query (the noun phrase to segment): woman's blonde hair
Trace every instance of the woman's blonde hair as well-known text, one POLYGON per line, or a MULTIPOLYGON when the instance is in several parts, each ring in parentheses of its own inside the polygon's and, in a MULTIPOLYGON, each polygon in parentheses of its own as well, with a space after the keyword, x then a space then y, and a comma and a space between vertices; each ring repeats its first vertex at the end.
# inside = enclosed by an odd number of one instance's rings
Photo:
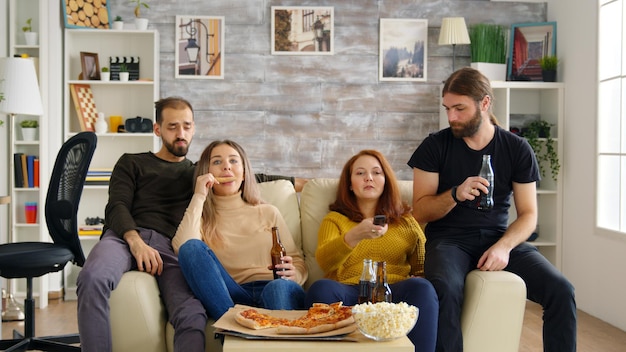
MULTIPOLYGON (((210 161, 212 152, 216 147, 223 145, 227 145, 236 150, 240 157, 243 164, 244 174, 244 179, 240 188, 242 198, 247 204, 256 205, 263 203, 260 195, 260 191, 253 172, 247 155, 242 147, 236 142, 229 140, 219 140, 210 143, 201 154, 200 159, 197 163, 195 173, 195 178, 209 172, 210 161)), ((217 213, 215 209, 215 197, 212 191, 208 193, 208 195, 203 207, 202 216, 202 228, 201 226, 203 240, 210 246, 221 246, 225 239, 221 236, 217 227, 217 213)))

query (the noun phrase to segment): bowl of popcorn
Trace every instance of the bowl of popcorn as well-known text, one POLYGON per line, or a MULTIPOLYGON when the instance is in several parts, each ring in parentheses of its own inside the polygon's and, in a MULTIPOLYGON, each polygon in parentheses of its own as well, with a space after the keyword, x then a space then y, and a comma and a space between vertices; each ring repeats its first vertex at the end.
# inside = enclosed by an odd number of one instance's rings
POLYGON ((352 311, 356 324, 359 330, 364 336, 377 341, 387 341, 396 339, 407 335, 412 329, 417 321, 419 313, 419 309, 404 302, 397 303, 379 302, 373 304, 369 302, 353 306, 352 311))

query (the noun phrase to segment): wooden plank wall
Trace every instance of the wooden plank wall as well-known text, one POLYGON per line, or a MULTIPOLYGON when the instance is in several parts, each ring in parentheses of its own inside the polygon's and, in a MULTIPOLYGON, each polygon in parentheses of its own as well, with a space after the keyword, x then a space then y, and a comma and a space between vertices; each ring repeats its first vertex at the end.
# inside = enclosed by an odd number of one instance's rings
MULTIPOLYGON (((313 177, 337 177, 346 160, 361 149, 378 149, 388 157, 400 179, 412 179, 412 172, 405 163, 414 150, 428 133, 438 129, 440 83, 452 72, 452 47, 437 45, 442 17, 464 16, 468 25, 485 22, 509 26, 513 23, 546 22, 547 8, 546 3, 496 2, 485 0, 355 0, 325 1, 217 0, 150 0, 150 9, 141 11, 150 21, 149 27, 160 31, 161 96, 179 95, 189 99, 194 106, 197 130, 189 156, 191 160, 196 160, 206 145, 214 139, 232 139, 242 144, 248 153, 256 172, 313 177), (270 6, 334 6, 335 47, 333 56, 271 56, 270 51, 270 6), (194 15, 225 16, 224 80, 174 79, 175 15, 194 15), (429 20, 427 82, 378 82, 379 18, 416 18, 429 20)), ((121 14, 126 21, 132 19, 132 6, 125 0, 110 0, 112 16, 121 14)), ((460 45, 457 49, 457 68, 469 64, 469 45, 460 45)))

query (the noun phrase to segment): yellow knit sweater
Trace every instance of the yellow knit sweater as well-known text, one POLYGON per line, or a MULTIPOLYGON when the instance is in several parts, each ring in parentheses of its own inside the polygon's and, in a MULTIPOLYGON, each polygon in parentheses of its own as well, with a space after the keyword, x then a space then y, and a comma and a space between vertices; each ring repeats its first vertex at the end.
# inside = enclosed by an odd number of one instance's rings
POLYGON ((388 283, 394 283, 406 279, 411 275, 423 276, 423 267, 425 251, 425 236, 417 221, 409 214, 404 216, 397 222, 389 225, 388 230, 381 238, 362 240, 353 249, 344 242, 344 234, 359 224, 350 220, 345 216, 337 212, 332 211, 323 219, 318 232, 318 244, 316 252, 316 260, 328 278, 347 284, 358 284, 363 264, 363 259, 369 258, 375 261, 386 261, 388 283))

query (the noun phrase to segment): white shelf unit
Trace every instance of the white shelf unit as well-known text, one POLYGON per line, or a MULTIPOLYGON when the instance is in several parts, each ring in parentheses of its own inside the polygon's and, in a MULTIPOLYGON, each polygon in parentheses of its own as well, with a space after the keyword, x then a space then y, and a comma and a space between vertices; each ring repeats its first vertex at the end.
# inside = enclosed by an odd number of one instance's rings
MULTIPOLYGON (((14 120, 6 119, 9 129, 7 155, 9 167, 8 175, 11 200, 9 211, 9 239, 13 242, 38 241, 46 242, 51 241, 45 222, 44 210, 46 194, 48 186, 48 165, 52 165, 55 160, 49 161, 45 149, 48 137, 45 132, 48 128, 48 98, 47 33, 43 29, 48 27, 50 2, 45 0, 9 0, 9 56, 27 56, 33 60, 37 74, 44 112, 43 116, 36 116, 16 115, 14 120), (40 186, 35 188, 21 187, 16 187, 14 173, 15 167, 13 157, 14 153, 21 153, 38 156, 40 164, 40 186), (33 141, 24 141, 22 136, 19 121, 26 120, 38 120, 39 125, 37 139, 33 141), (33 32, 38 32, 38 41, 36 45, 26 45, 22 29, 30 17, 33 32), (25 202, 37 202, 37 220, 35 224, 25 223, 25 202)), ((45 308, 48 304, 49 279, 50 275, 45 275, 33 280, 33 294, 38 308, 45 308)), ((26 295, 26 279, 12 279, 10 290, 18 302, 22 303, 26 295)))
MULTIPOLYGON (((70 91, 70 84, 90 84, 97 110, 104 113, 108 123, 108 116, 119 115, 125 120, 139 116, 155 121, 154 104, 159 98, 159 37, 157 31, 76 29, 65 29, 64 63, 65 67, 64 88, 64 135, 66 139, 81 131, 78 115, 75 110, 70 91), (98 53, 99 67, 109 66, 109 56, 135 56, 140 58, 140 80, 124 82, 118 81, 78 80, 81 71, 80 52, 98 53)), ((136 153, 150 151, 157 151, 160 147, 160 140, 152 133, 107 133, 98 134, 97 146, 90 169, 112 169, 122 153, 136 153)), ((108 198, 108 186, 85 185, 78 213, 79 225, 84 224, 84 219, 97 217, 104 218, 104 211, 108 198)), ((80 269, 72 264, 65 268, 65 287, 66 299, 75 299, 76 279, 80 269)), ((81 236, 81 243, 86 256, 100 237, 96 236, 81 236)))
MULTIPOLYGON (((536 246, 543 255, 559 269, 561 269, 562 218, 563 160, 563 139, 562 134, 564 119, 564 84, 559 82, 552 83, 546 82, 519 82, 495 81, 491 83, 494 94, 494 100, 493 111, 499 122, 501 127, 508 130, 512 127, 523 127, 523 120, 537 117, 552 124, 551 137, 555 140, 559 161, 561 165, 559 174, 555 182, 551 177, 549 165, 543 165, 546 170, 546 175, 542 179, 537 190, 538 204, 538 226, 537 230, 539 237, 534 241, 530 243, 536 246)), ((440 115, 440 128, 449 127, 445 110, 442 108, 440 115)), ((513 205, 510 212, 510 221, 515 220, 515 210, 513 205)))

